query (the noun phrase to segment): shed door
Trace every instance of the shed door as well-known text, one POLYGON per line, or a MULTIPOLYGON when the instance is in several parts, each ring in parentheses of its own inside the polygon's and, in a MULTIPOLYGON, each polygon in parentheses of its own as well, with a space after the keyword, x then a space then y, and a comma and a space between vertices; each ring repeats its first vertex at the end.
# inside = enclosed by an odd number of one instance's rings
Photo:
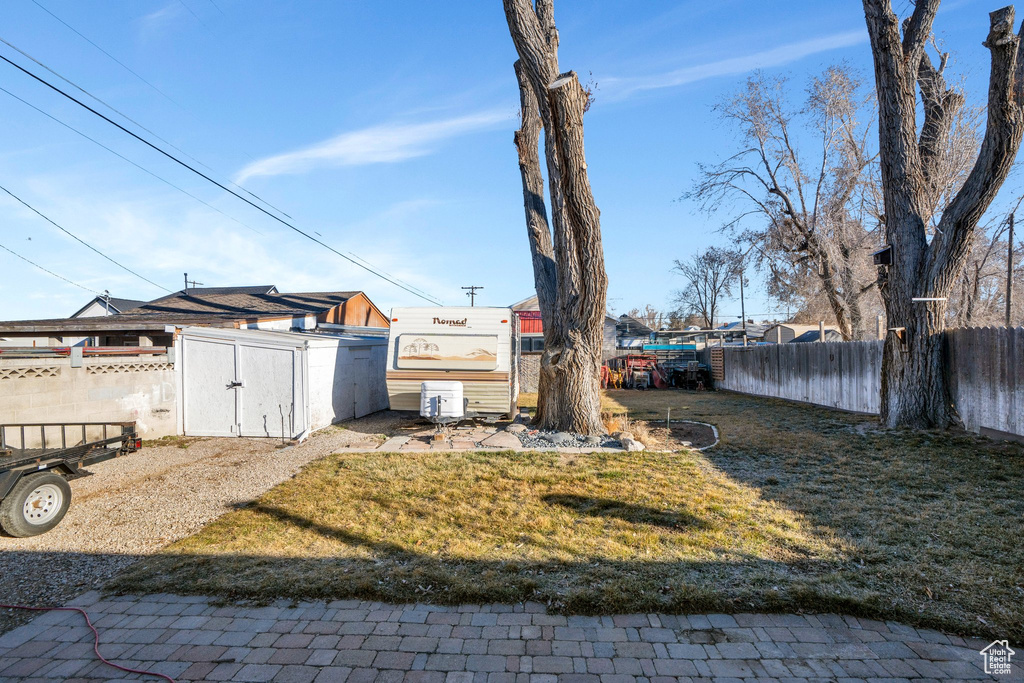
POLYGON ((351 356, 351 363, 354 403, 354 417, 359 418, 374 412, 372 404, 371 348, 367 347, 353 347, 349 349, 351 356))
POLYGON ((301 431, 302 416, 295 393, 296 363, 297 354, 293 348, 239 345, 239 360, 240 378, 244 383, 239 392, 241 403, 241 436, 290 438, 301 431))
POLYGON ((183 381, 184 433, 189 436, 236 436, 236 400, 237 390, 231 386, 236 378, 236 358, 234 342, 224 341, 188 339, 183 343, 183 381))

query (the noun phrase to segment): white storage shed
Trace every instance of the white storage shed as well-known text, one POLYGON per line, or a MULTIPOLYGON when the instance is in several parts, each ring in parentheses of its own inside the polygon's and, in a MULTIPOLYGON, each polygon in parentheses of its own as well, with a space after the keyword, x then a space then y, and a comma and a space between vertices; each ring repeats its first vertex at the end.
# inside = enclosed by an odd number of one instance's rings
POLYGON ((189 436, 223 436, 303 438, 311 432, 334 423, 370 414, 388 407, 385 374, 387 339, 348 335, 189 327, 179 333, 179 432, 189 436))

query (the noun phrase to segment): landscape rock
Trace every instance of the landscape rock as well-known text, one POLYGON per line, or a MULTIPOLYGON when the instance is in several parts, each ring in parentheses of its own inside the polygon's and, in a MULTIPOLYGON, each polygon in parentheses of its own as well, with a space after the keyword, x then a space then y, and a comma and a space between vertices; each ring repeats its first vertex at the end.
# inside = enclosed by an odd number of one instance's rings
POLYGON ((609 436, 600 436, 588 437, 584 435, 565 432, 556 432, 528 429, 516 433, 524 448, 531 448, 548 449, 554 446, 562 448, 567 447, 577 447, 581 448, 595 446, 615 448, 620 444, 609 436))
POLYGON ((520 423, 515 423, 508 425, 504 430, 511 433, 518 433, 527 431, 528 427, 524 424, 520 423))
POLYGON ((615 439, 621 441, 624 439, 636 439, 632 433, 625 431, 614 432, 611 436, 615 439))
POLYGON ((482 446, 492 447, 506 449, 518 449, 522 447, 522 443, 518 437, 505 431, 497 432, 480 442, 482 446))
POLYGON ((641 451, 645 450, 645 445, 632 438, 624 437, 619 439, 622 446, 626 451, 641 451))
POLYGON ((555 444, 566 444, 576 440, 574 435, 564 432, 553 432, 540 435, 542 438, 555 444))

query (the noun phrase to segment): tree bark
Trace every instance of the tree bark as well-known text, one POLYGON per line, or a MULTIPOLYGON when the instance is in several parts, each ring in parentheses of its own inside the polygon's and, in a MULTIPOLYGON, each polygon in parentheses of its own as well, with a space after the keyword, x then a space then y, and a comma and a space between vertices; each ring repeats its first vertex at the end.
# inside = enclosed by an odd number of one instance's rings
POLYGON ((600 375, 607 282, 603 258, 598 211, 590 188, 583 146, 583 115, 587 98, 574 72, 559 77, 557 55, 558 37, 551 0, 503 0, 512 39, 519 54, 517 72, 523 109, 523 126, 516 136, 539 303, 544 326, 545 348, 541 358, 537 424, 542 428, 593 434, 605 432, 600 415, 600 375), (543 126, 551 213, 551 232, 537 214, 543 211, 543 188, 537 151, 535 122, 537 113, 543 126), (554 293, 551 297, 552 262, 554 293), (552 246, 548 253, 544 235, 552 246))
POLYGON ((583 118, 588 98, 574 72, 569 72, 548 86, 548 96, 562 185, 566 221, 563 248, 556 256, 559 275, 556 326, 563 345, 551 349, 550 365, 554 370, 553 383, 561 399, 559 428, 586 434, 604 433, 604 427, 600 415, 600 367, 602 360, 604 320, 606 305, 607 279, 604 264, 599 215, 589 181, 584 151, 583 118))
POLYGON ((979 158, 960 191, 943 211, 933 238, 929 244, 925 225, 932 212, 930 176, 934 163, 934 151, 948 129, 942 117, 959 105, 959 100, 947 96, 941 77, 923 55, 939 0, 919 0, 900 40, 899 23, 887 0, 863 0, 873 57, 879 108, 880 161, 885 209, 885 229, 894 262, 880 278, 880 287, 890 329, 883 352, 881 395, 881 420, 889 426, 948 427, 957 420, 944 372, 941 331, 945 328, 946 299, 963 270, 977 223, 1006 178, 1018 150, 1024 126, 1020 103, 1019 39, 1012 31, 1014 13, 1012 6, 990 13, 991 30, 986 44, 992 56, 989 90, 988 120, 979 158), (925 124, 917 140, 915 84, 921 83, 925 106, 925 124), (914 297, 940 300, 914 302, 914 297))
MULTIPOLYGON (((544 197, 544 183, 539 160, 539 139, 542 126, 536 96, 521 62, 517 61, 514 66, 520 90, 521 110, 521 127, 514 135, 514 141, 517 149, 524 196, 527 230, 533 265, 535 286, 545 335, 545 344, 562 345, 561 340, 556 338, 559 331, 555 324, 554 314, 557 303, 557 275, 551 234, 544 197)), ((553 403, 549 409, 550 372, 541 370, 538 377, 538 390, 537 409, 534 420, 535 424, 543 424, 548 417, 549 410, 557 410, 553 403)))

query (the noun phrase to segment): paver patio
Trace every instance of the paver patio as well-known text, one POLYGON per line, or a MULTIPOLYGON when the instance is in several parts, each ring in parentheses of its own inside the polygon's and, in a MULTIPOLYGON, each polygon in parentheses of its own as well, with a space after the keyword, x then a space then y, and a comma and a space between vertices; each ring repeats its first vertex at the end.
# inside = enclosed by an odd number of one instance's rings
MULTIPOLYGON (((542 604, 444 606, 387 604, 354 600, 294 603, 282 600, 268 606, 216 606, 204 597, 166 595, 103 597, 94 590, 70 603, 86 609, 101 634, 101 653, 124 666, 161 672, 178 680, 205 680, 378 683, 610 683, 753 679, 789 681, 820 680, 948 680, 987 679, 979 652, 987 643, 898 624, 836 615, 776 615, 756 614, 572 616, 549 614, 542 604)), ((122 673, 96 660, 92 652, 92 634, 76 612, 50 612, 0 637, 0 680, 134 680, 147 677, 122 673)), ((1021 670, 1015 663, 1012 674, 996 680, 1021 680, 1021 670)))

